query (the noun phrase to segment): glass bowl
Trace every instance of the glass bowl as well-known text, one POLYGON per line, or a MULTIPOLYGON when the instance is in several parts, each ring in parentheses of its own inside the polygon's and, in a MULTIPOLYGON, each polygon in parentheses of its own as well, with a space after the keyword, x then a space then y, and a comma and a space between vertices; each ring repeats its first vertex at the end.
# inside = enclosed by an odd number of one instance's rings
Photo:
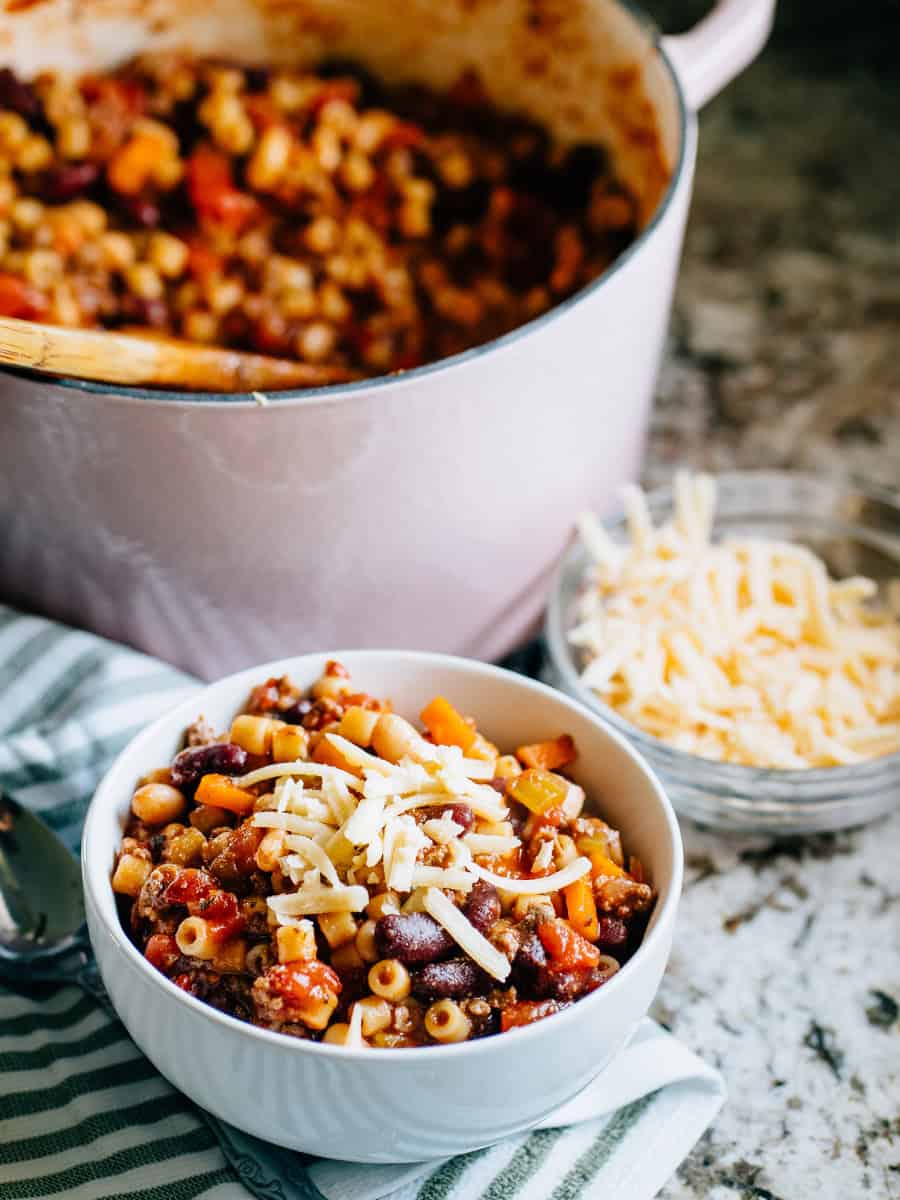
MULTIPOLYGON (((751 767, 706 759, 669 746, 625 720, 581 682, 578 650, 567 641, 587 579, 590 557, 580 543, 572 546, 563 558, 550 596, 546 630, 552 682, 599 714, 630 740, 659 774, 677 811, 705 825, 735 831, 793 834, 835 830, 866 823, 900 805, 900 752, 853 765, 793 770, 751 767)), ((713 535, 755 535, 795 542, 809 547, 825 561, 832 576, 867 575, 882 584, 900 577, 900 502, 896 495, 857 484, 838 483, 810 475, 780 472, 727 472, 716 477, 718 495, 713 535)), ((648 503, 655 524, 667 519, 673 512, 673 492, 668 487, 649 494, 648 503)), ((627 540, 623 514, 604 523, 615 541, 627 540)))

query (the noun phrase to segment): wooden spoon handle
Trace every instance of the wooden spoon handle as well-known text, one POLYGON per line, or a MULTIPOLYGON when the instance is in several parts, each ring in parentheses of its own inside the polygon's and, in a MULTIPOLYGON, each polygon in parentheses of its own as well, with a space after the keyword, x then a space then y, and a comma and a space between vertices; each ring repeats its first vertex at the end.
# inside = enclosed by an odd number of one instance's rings
POLYGON ((55 326, 0 316, 0 364, 60 376, 69 376, 114 384, 228 392, 245 392, 323 386, 350 381, 358 376, 344 368, 312 364, 190 343, 172 338, 55 326))

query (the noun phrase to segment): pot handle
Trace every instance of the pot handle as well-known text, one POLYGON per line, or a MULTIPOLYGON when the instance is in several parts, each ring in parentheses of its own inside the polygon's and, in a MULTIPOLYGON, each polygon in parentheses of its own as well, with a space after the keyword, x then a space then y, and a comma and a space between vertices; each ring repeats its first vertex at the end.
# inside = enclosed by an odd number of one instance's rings
POLYGON ((689 109, 696 110, 701 107, 753 61, 767 40, 774 16, 775 0, 719 0, 712 11, 687 33, 662 38, 662 47, 672 63, 680 80, 689 109))

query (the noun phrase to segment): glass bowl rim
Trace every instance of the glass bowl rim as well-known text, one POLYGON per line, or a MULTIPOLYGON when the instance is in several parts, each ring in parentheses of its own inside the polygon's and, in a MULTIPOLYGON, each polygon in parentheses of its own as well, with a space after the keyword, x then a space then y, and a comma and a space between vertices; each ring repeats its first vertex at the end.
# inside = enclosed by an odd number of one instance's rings
MULTIPOLYGON (((798 802, 811 800, 811 793, 849 788, 858 789, 867 780, 876 790, 884 786, 885 776, 895 773, 900 781, 900 751, 855 763, 824 767, 798 768, 757 767, 709 759, 672 746, 628 721, 596 695, 581 679, 568 641, 564 607, 570 577, 582 577, 590 556, 576 535, 565 550, 553 576, 544 629, 552 667, 559 673, 565 689, 628 738, 658 769, 670 775, 670 782, 682 782, 689 773, 697 776, 696 783, 701 787, 714 774, 719 784, 739 798, 761 785, 783 785, 798 802)), ((764 469, 709 472, 717 483, 739 487, 742 481, 761 483, 768 479, 855 492, 896 512, 900 537, 900 497, 890 490, 852 477, 832 482, 810 472, 764 469)), ((648 490, 646 496, 651 509, 656 506, 672 507, 673 486, 664 485, 648 490)), ((626 518, 621 504, 599 522, 608 531, 619 529, 626 518)))

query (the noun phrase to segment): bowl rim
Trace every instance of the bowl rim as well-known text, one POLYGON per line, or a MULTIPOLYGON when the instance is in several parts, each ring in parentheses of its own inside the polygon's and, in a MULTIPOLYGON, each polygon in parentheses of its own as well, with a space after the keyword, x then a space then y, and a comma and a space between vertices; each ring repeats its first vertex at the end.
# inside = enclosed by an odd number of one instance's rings
MULTIPOLYGON (((604 702, 582 681, 568 642, 564 597, 569 576, 582 571, 590 556, 576 535, 563 553, 553 576, 544 626, 544 633, 552 665, 559 674, 567 692, 607 722, 641 752, 656 759, 658 768, 679 773, 677 783, 683 782, 683 776, 701 769, 716 773, 722 787, 731 786, 739 796, 762 784, 783 783, 796 793, 798 800, 809 800, 807 793, 832 783, 836 788, 859 787, 861 780, 895 770, 900 774, 900 751, 851 764, 805 768, 756 767, 711 759, 676 748, 628 721, 604 702)), ((735 470, 712 473, 715 482, 739 486, 742 481, 763 482, 773 480, 856 491, 874 502, 900 510, 900 496, 889 489, 851 475, 845 480, 826 480, 810 471, 793 471, 774 469, 735 470)), ((664 504, 671 509, 672 485, 662 485, 647 491, 646 496, 649 505, 664 504)), ((619 529, 625 518, 624 508, 618 507, 600 521, 606 530, 619 529)))
POLYGON ((286 389, 263 393, 243 392, 182 391, 111 384, 62 376, 57 378, 37 378, 27 372, 6 368, 0 369, 0 379, 7 376, 125 401, 170 404, 259 407, 258 395, 264 394, 267 405, 290 406, 311 406, 348 401, 365 392, 383 392, 387 388, 417 381, 473 362, 484 355, 503 350, 519 340, 546 327, 602 288, 642 250, 673 207, 674 199, 686 175, 692 126, 697 117, 689 108, 680 77, 654 21, 635 0, 615 0, 647 34, 652 50, 665 68, 673 87, 678 125, 678 149, 666 187, 650 219, 631 244, 615 258, 605 270, 573 295, 554 305, 546 312, 489 341, 444 358, 402 371, 348 383, 298 389, 286 389))
POLYGON ((631 964, 649 957, 651 949, 664 942, 675 919, 683 883, 684 853, 680 829, 674 809, 653 769, 623 736, 578 701, 556 689, 507 669, 458 656, 422 651, 349 648, 285 657, 239 671, 200 688, 144 728, 120 751, 95 789, 86 814, 80 855, 83 887, 88 901, 103 930, 130 965, 178 1003, 237 1034, 241 1033, 292 1053, 308 1053, 347 1060, 421 1062, 424 1054, 431 1063, 435 1056, 488 1054, 496 1043, 504 1044, 498 1035, 447 1045, 389 1048, 355 1048, 294 1038, 276 1031, 262 1029, 216 1009, 184 991, 150 965, 126 935, 116 912, 109 873, 90 860, 94 831, 106 817, 107 794, 114 805, 118 791, 112 783, 133 753, 155 739, 168 724, 188 724, 205 698, 218 689, 245 683, 248 687, 263 676, 288 673, 307 660, 354 658, 358 661, 400 658, 418 670, 433 665, 457 667, 481 676, 503 679, 516 687, 559 704, 588 719, 640 771, 664 819, 672 865, 671 879, 664 895, 658 895, 653 914, 653 922, 634 954, 602 987, 548 1017, 516 1031, 516 1045, 529 1043, 577 1017, 572 1014, 594 1011, 600 998, 611 988, 621 990, 632 976, 631 964), (105 885, 112 900, 112 919, 105 913, 98 888, 105 885))

